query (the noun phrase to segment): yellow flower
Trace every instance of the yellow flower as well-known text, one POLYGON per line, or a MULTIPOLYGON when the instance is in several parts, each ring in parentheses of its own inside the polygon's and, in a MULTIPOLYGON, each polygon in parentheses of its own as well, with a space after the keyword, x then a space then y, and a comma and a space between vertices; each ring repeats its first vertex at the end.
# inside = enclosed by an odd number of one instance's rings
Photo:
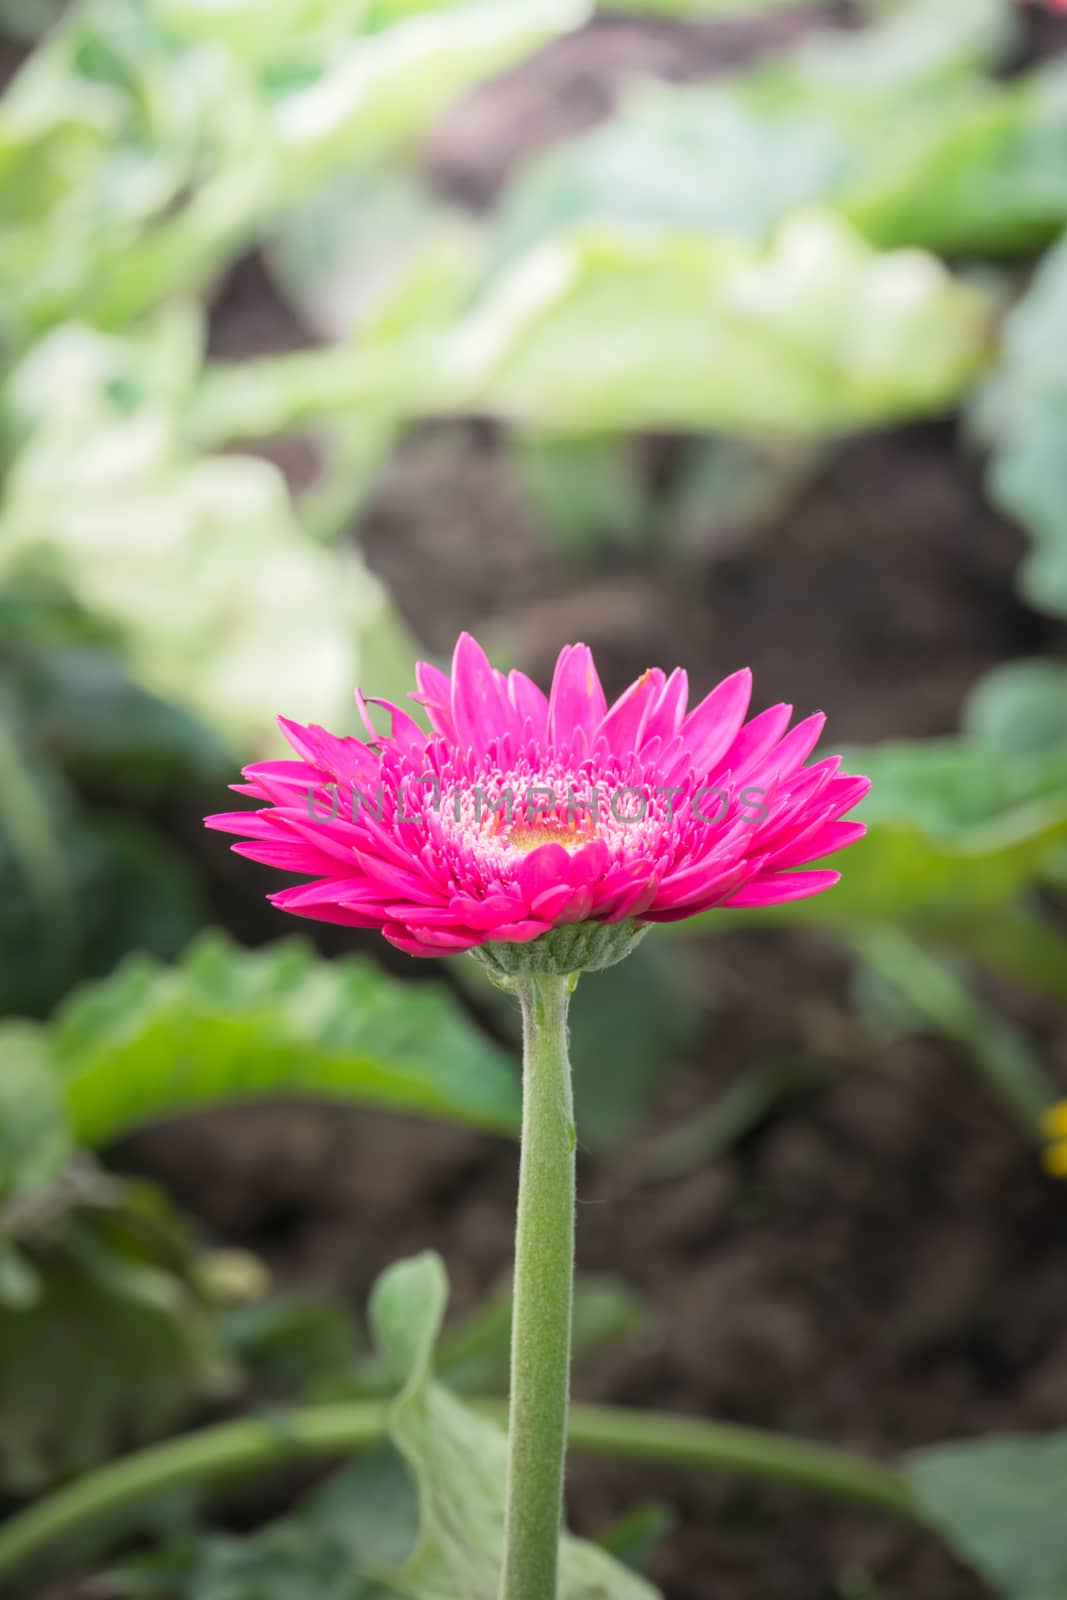
POLYGON ((1046 1172, 1056 1178, 1067 1179, 1067 1101, 1062 1101, 1045 1110, 1041 1120, 1041 1131, 1048 1144, 1043 1154, 1043 1162, 1046 1172))

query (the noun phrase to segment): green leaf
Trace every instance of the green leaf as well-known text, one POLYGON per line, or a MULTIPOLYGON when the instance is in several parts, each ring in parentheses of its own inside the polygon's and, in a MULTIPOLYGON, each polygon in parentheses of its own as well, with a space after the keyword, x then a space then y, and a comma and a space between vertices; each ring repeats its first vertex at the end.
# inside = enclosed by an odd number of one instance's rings
POLYGON ((987 674, 972 693, 965 708, 964 728, 977 738, 1001 751, 1006 758, 1042 758, 1054 750, 1067 748, 1067 663, 1053 659, 1036 658, 1011 662, 987 674))
POLYGON ((286 941, 256 952, 242 951, 217 933, 200 939, 172 969, 140 956, 131 956, 110 979, 79 992, 63 1005, 48 1032, 48 1044, 76 1135, 83 1144, 101 1145, 161 1117, 210 1104, 280 1095, 308 1095, 441 1116, 499 1132, 512 1132, 518 1124, 519 1086, 509 1063, 469 1022, 447 990, 435 983, 409 983, 390 977, 371 959, 318 960, 302 941, 286 941))
POLYGON ((645 1168, 652 1178, 669 1178, 719 1159, 787 1106, 814 1092, 823 1081, 813 1064, 771 1060, 749 1066, 708 1109, 691 1116, 685 1123, 657 1137, 651 1145, 645 1168))
POLYGON ((398 162, 356 167, 286 215, 268 249, 271 272, 315 332, 334 342, 350 338, 357 332, 394 337, 440 320, 455 311, 460 287, 466 288, 465 258, 477 236, 475 225, 467 216, 439 201, 410 166, 398 162))
POLYGON ((879 256, 844 223, 826 213, 795 214, 766 247, 680 229, 586 226, 552 237, 491 282, 446 344, 425 401, 432 410, 479 410, 551 431, 585 434, 641 427, 774 431, 815 437, 841 429, 941 411, 949 406, 986 363, 991 306, 982 293, 957 281, 932 257, 913 251, 879 256))
POLYGON ((205 918, 188 853, 134 812, 147 801, 164 798, 178 809, 202 786, 223 781, 232 772, 232 757, 220 740, 189 712, 149 693, 137 684, 108 630, 52 586, 18 584, 0 589, 0 940, 6 952, 0 973, 0 1010, 43 1015, 76 979, 106 973, 130 946, 144 947, 161 956, 174 956, 205 918))
POLYGON ((1037 1437, 1007 1437, 937 1447, 912 1456, 906 1472, 924 1516, 966 1562, 973 1566, 1005 1600, 1058 1600, 1067 1590, 1067 1433, 1037 1437))
POLYGON ((641 16, 664 16, 685 19, 706 17, 759 15, 776 10, 795 8, 799 0, 610 0, 598 8, 610 14, 631 13, 641 16))
POLYGON ((872 974, 888 985, 902 1007, 891 1026, 893 1032, 933 1029, 958 1043, 974 1068, 1031 1136, 1037 1135, 1041 1114, 1056 1098, 1055 1088, 1045 1073, 1037 1053, 1024 1034, 983 1002, 977 988, 947 962, 898 930, 886 927, 857 930, 849 938, 872 974))
POLYGON ((83 1471, 119 1450, 155 1439, 184 1419, 194 1404, 227 1391, 234 1376, 213 1335, 207 1310, 197 1291, 187 1239, 163 1199, 146 1185, 97 1186, 90 1206, 74 1208, 59 1227, 53 1210, 42 1206, 39 1227, 28 1211, 19 1240, 21 1255, 35 1277, 33 1294, 0 1307, 0 1483, 7 1492, 28 1495, 56 1480, 83 1471))
POLYGON ((134 679, 130 662, 123 657, 119 641, 102 620, 79 609, 58 585, 24 583, 0 587, 0 697, 7 705, 13 736, 25 752, 26 765, 57 767, 77 785, 141 799, 173 792, 176 787, 212 783, 229 774, 233 757, 223 742, 187 710, 150 693, 134 679))
MULTIPOLYGON (((876 19, 886 15, 890 21, 886 37, 879 37, 883 55, 889 56, 889 71, 899 70, 895 56, 912 53, 922 56, 930 69, 951 62, 968 62, 995 57, 1014 37, 1015 23, 1013 0, 941 0, 935 12, 920 0, 857 0, 853 9, 876 19)), ((610 13, 620 11, 688 17, 748 17, 797 6, 802 0, 609 0, 602 8, 610 13)), ((831 53, 839 53, 843 65, 863 61, 871 28, 861 34, 831 34, 831 53)), ((822 31, 812 46, 800 45, 796 55, 822 54, 827 30, 822 31)))
POLYGON ((741 439, 720 435, 692 437, 680 443, 678 464, 674 479, 658 508, 657 531, 685 553, 725 555, 748 545, 755 545, 764 533, 769 534, 783 523, 798 498, 823 465, 832 446, 801 440, 766 436, 741 439))
POLYGON ((266 1299, 227 1308, 216 1318, 216 1330, 225 1348, 240 1358, 241 1366, 270 1388, 290 1393, 320 1392, 327 1385, 333 1393, 335 1378, 350 1367, 360 1346, 356 1328, 345 1306, 330 1299, 303 1294, 277 1294, 266 1299))
POLYGON ((1033 541, 1033 549, 1020 571, 1019 586, 1024 598, 1038 609, 1067 617, 1067 457, 1062 446, 1067 433, 1067 373, 1055 354, 1067 339, 1067 236, 1045 257, 1028 291, 1009 316, 1004 331, 1000 368, 977 412, 978 427, 993 444, 989 482, 992 497, 1001 510, 1021 524, 1033 541))
POLYGON ((566 438, 519 435, 512 443, 512 460, 519 486, 545 531, 565 555, 581 557, 608 543, 631 545, 639 543, 649 526, 651 509, 648 493, 641 480, 638 461, 619 438, 566 438))
MULTIPOLYGON (((976 923, 991 920, 1012 907, 1024 889, 1049 871, 1067 834, 1067 751, 1054 748, 1028 760, 1006 760, 997 749, 971 738, 886 743, 845 752, 846 769, 871 775, 873 789, 854 814, 869 823, 868 837, 834 860, 844 875, 832 893, 771 911, 769 918, 846 925, 890 923, 956 942, 976 923)), ((767 920, 768 913, 738 913, 752 921, 767 920)), ((713 916, 704 926, 721 925, 713 916)))
MULTIPOLYGON (((433 1377, 433 1358, 447 1299, 447 1283, 441 1258, 429 1252, 386 1270, 372 1292, 370 1310, 380 1361, 400 1389, 387 1417, 388 1443, 339 1471, 290 1515, 247 1538, 189 1537, 123 1570, 123 1591, 139 1597, 180 1595, 191 1600, 400 1600, 496 1600, 502 1554, 505 1436, 493 1422, 466 1407, 433 1377)), ((560 1600, 656 1600, 657 1591, 613 1560, 603 1549, 562 1535, 560 1600)), ((634 1556, 665 1529, 663 1514, 655 1514, 619 1531, 621 1546, 634 1556)))
POLYGON ((170 1541, 160 1553, 124 1563, 117 1576, 121 1593, 133 1600, 173 1600, 180 1595, 190 1600, 390 1600, 380 1588, 361 1578, 348 1558, 345 1546, 314 1525, 311 1516, 278 1520, 250 1537, 192 1534, 170 1541))
POLYGON ((1034 885, 1062 883, 1067 832, 1067 745, 1056 741, 1028 751, 1007 752, 987 731, 954 738, 891 742, 845 752, 846 769, 871 775, 872 790, 855 812, 870 828, 864 840, 827 863, 839 867, 843 877, 830 893, 779 907, 698 918, 695 925, 710 932, 743 923, 800 923, 849 930, 886 926, 966 952, 1041 990, 1062 995, 1067 971, 1067 942, 1032 894, 1034 885))
POLYGON ((45 1188, 58 1177, 71 1151, 71 1138, 60 1092, 47 1052, 37 1032, 28 1025, 13 1022, 0 1023, 0 1234, 3 1230, 3 1205, 18 1196, 45 1188))
MULTIPOLYGON (((14 727, 0 716, 0 879, 8 891, 0 901, 0 915, 11 927, 22 921, 37 934, 34 956, 46 979, 65 974, 74 935, 74 890, 71 872, 69 822, 74 803, 63 781, 26 753, 14 727)), ((17 954, 11 961, 16 970, 14 993, 19 994, 17 954)), ((5 981, 0 979, 0 992, 11 985, 11 968, 5 981)), ((21 947, 12 942, 13 953, 21 947)))
POLYGON ((625 962, 596 975, 596 981, 578 987, 571 1008, 571 1054, 574 1065, 574 1090, 578 1135, 583 1148, 604 1149, 619 1141, 636 1123, 696 1037, 704 1017, 697 986, 680 951, 645 940, 625 962))
POLYGON ((21 661, 25 714, 31 725, 25 729, 37 750, 78 783, 146 800, 217 780, 230 772, 230 753, 225 744, 185 708, 154 695, 133 681, 113 652, 83 647, 50 652, 47 660, 33 659, 21 661))
POLYGON ((595 499, 561 521, 559 475, 569 461, 546 456, 544 440, 555 434, 590 442, 623 430, 656 428, 786 435, 806 441, 905 416, 937 414, 952 405, 989 363, 995 305, 989 294, 954 277, 933 256, 912 250, 881 254, 832 213, 796 211, 766 243, 709 234, 692 225, 593 220, 550 234, 511 264, 476 281, 467 267, 468 306, 447 325, 432 315, 389 338, 380 329, 347 347, 210 367, 192 413, 197 436, 216 441, 333 420, 384 414, 393 419, 482 412, 521 424, 539 434, 539 449, 522 462, 549 515, 571 537, 594 521, 630 535, 641 508, 628 505, 624 473, 603 454, 595 460, 595 499))
POLYGON ((38 37, 57 20, 62 10, 63 0, 7 0, 3 20, 3 30, 9 37, 30 39, 38 37))
POLYGON ((189 861, 156 829, 132 815, 88 809, 52 762, 46 739, 47 727, 36 723, 29 706, 20 709, 10 731, 0 722, 0 830, 0 940, 6 955, 0 967, 0 1009, 33 1015, 47 1012, 74 979, 107 971, 132 945, 166 956, 174 955, 204 920, 204 909, 189 861))
POLYGON ((8 414, 23 443, 10 467, 0 525, 0 576, 45 568, 62 579, 82 607, 115 630, 142 688, 196 711, 243 748, 277 742, 277 712, 327 723, 350 713, 352 685, 362 677, 389 688, 403 660, 405 687, 411 662, 406 636, 381 587, 353 550, 326 550, 307 541, 279 469, 266 461, 235 456, 201 457, 186 443, 182 410, 194 387, 202 331, 196 318, 177 312, 130 339, 107 338, 83 328, 64 328, 43 339, 12 376, 6 397, 8 414))
MULTIPOLYGON (((507 1392, 509 1370, 512 1308, 510 1286, 506 1286, 459 1322, 444 1331, 436 1348, 435 1367, 443 1381, 458 1392, 487 1394, 507 1392)), ((572 1360, 576 1369, 607 1345, 643 1330, 650 1324, 648 1310, 623 1281, 613 1276, 580 1273, 575 1280, 572 1337, 572 1360)))
MULTIPOLYGON (((997 750, 1005 761, 1036 763, 1053 762, 1057 752, 1067 751, 1067 664, 1055 660, 1037 659, 1011 662, 987 674, 972 693, 964 709, 964 728, 976 739, 997 750)), ((1067 885, 1067 847, 1061 846, 1044 873, 1054 884, 1067 885)), ((1067 959, 1060 962, 1062 970, 1067 970, 1067 959)), ((1067 958, 1067 945, 1061 955, 1067 958)))
POLYGON ((494 234, 493 259, 498 268, 563 230, 590 223, 687 229, 754 240, 766 239, 796 208, 824 205, 838 210, 882 247, 919 246, 944 252, 1029 250, 1052 237, 1067 217, 1067 75, 1059 65, 1005 85, 983 73, 1004 41, 1012 7, 997 0, 976 6, 961 0, 931 6, 923 2, 895 9, 881 25, 857 32, 825 31, 781 57, 720 84, 640 86, 624 96, 619 112, 589 133, 554 147, 521 169, 504 197, 494 234))
POLYGON ((625 1513, 597 1540, 615 1559, 636 1570, 645 1566, 663 1542, 677 1527, 679 1519, 677 1511, 668 1503, 661 1501, 649 1501, 636 1506, 625 1513))
POLYGON ((41 1293, 40 1277, 21 1252, 4 1240, 0 1238, 0 1307, 21 1311, 37 1302, 41 1293))
MULTIPOLYGON (((510 1283, 506 1283, 443 1331, 435 1352, 435 1371, 448 1387, 458 1393, 475 1395, 506 1394, 509 1380, 512 1300, 510 1283)), ((574 1287, 572 1358, 576 1370, 609 1344, 647 1328, 650 1319, 647 1309, 623 1281, 609 1274, 578 1273, 574 1287)), ((316 1396, 325 1400, 388 1395, 396 1389, 395 1376, 379 1352, 361 1352, 353 1359, 335 1361, 314 1386, 316 1396)), ((293 1339, 293 1363, 299 1362, 299 1306, 292 1308, 296 1326, 290 1331, 284 1302, 268 1301, 264 1306, 245 1308, 226 1317, 226 1328, 250 1329, 251 1344, 242 1340, 237 1347, 259 1367, 271 1353, 271 1331, 276 1325, 284 1340, 293 1339)), ((316 1338, 316 1326, 309 1329, 313 1342, 316 1338)))
POLYGON ((585 0, 465 0, 371 7, 361 1, 280 0, 266 13, 254 0, 206 4, 201 0, 88 0, 70 11, 9 89, 0 112, 0 167, 5 193, 0 215, 0 315, 12 341, 22 345, 46 328, 74 319, 119 328, 178 292, 199 287, 289 206, 354 163, 407 147, 463 90, 586 20, 585 0))
MULTIPOLYGON (((77 971, 92 979, 108 969, 130 948, 151 952, 164 959, 174 955, 206 918, 203 897, 190 863, 156 830, 135 819, 106 814, 83 817, 66 840, 78 903, 77 971)), ((41 947, 37 937, 21 945, 17 944, 3 985, 8 1006, 24 1009, 9 983, 23 979, 23 995, 32 995, 25 1009, 39 1010, 45 994, 57 995, 51 987, 42 991, 33 984, 32 962, 40 961, 41 947)), ((61 992, 65 992, 73 975, 68 967, 61 992)))
MULTIPOLYGON (((385 1567, 378 1575, 407 1600, 495 1600, 502 1552, 506 1438, 493 1422, 469 1410, 432 1378, 432 1355, 447 1300, 447 1286, 440 1258, 428 1253, 390 1268, 377 1283, 371 1302, 371 1318, 381 1349, 407 1381, 390 1410, 389 1433, 415 1478, 419 1502, 419 1530, 414 1548, 402 1565, 385 1567)), ((653 1600, 652 1587, 615 1564, 602 1550, 564 1534, 561 1549, 560 1600, 653 1600)))

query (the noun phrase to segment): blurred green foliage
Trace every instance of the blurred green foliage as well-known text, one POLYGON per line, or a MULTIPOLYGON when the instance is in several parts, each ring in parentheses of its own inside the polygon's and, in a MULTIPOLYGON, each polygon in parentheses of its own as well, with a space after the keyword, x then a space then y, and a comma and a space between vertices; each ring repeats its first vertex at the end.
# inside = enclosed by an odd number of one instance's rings
POLYGON ((257 952, 242 951, 217 932, 202 936, 175 966, 164 966, 134 952, 107 980, 75 991, 46 1026, 16 1021, 0 1023, 0 1046, 16 1070, 47 1070, 60 1090, 60 1107, 76 1144, 97 1149, 159 1118, 220 1103, 279 1094, 308 1095, 440 1116, 497 1132, 515 1132, 518 1120, 518 1079, 510 1062, 464 1015, 447 990, 435 983, 405 984, 365 957, 323 963, 299 940, 284 941, 257 952))
MULTIPOLYGON (((212 1285, 226 1288, 230 1276, 202 1263, 189 1229, 154 1188, 108 1178, 83 1154, 162 1117, 270 1094, 315 1096, 448 1118, 489 1130, 514 1132, 518 1121, 518 1083, 513 1067, 466 1018, 440 984, 403 984, 366 959, 323 963, 297 940, 246 953, 216 934, 204 936, 173 969, 132 954, 108 980, 76 991, 49 1025, 0 1021, 0 1370, 0 1486, 17 1494, 35 1490, 184 1420, 196 1403, 235 1384, 230 1352, 255 1362, 256 1338, 234 1339, 231 1324, 214 1316, 212 1285), (114 1362, 115 1339, 130 1345, 130 1360, 114 1362)), ((625 1327, 635 1308, 608 1285, 587 1297, 586 1350, 625 1327)), ((468 1342, 467 1359, 489 1360, 496 1345, 491 1331, 468 1342)), ((315 1377, 310 1350, 295 1373, 302 1386, 315 1377)))
POLYGON ((79 974, 102 975, 131 947, 171 958, 203 922, 207 909, 193 866, 166 835, 156 814, 164 804, 193 804, 194 795, 226 780, 230 769, 228 749, 218 735, 178 703, 159 697, 141 683, 113 631, 102 618, 78 607, 61 585, 42 574, 0 588, 0 937, 0 1011, 45 1012, 79 974))
MULTIPOLYGON (((369 1312, 381 1359, 391 1376, 386 1445, 340 1471, 292 1513, 247 1539, 217 1536, 183 1541, 124 1575, 135 1596, 178 1595, 204 1600, 288 1600, 321 1595, 356 1600, 494 1600, 503 1534, 505 1437, 498 1424, 465 1405, 435 1375, 435 1348, 444 1314, 447 1284, 440 1258, 427 1253, 389 1268, 375 1287, 369 1312)), ((561 1549, 560 1600, 654 1600, 658 1592, 595 1545, 564 1534, 561 1549)))
POLYGON ((611 230, 591 224, 554 235, 489 287, 444 346, 426 408, 482 411, 546 428, 581 433, 643 427, 821 435, 910 414, 936 413, 950 403, 985 362, 991 308, 982 296, 957 283, 931 257, 875 254, 839 220, 818 213, 793 216, 767 248, 683 229, 611 230))
POLYGON ((963 971, 896 928, 885 925, 853 930, 851 943, 862 959, 857 984, 860 1012, 873 1032, 890 1038, 903 1033, 930 1030, 955 1041, 1032 1140, 1038 1135, 1042 1113, 1055 1098, 1055 1088, 1023 1031, 999 1016, 982 998, 963 971))
POLYGON ((854 34, 818 35, 789 54, 714 86, 639 85, 626 94, 615 117, 532 161, 509 188, 495 230, 495 260, 514 259, 562 228, 591 222, 701 230, 731 238, 762 241, 799 207, 830 206, 882 250, 911 246, 954 253, 998 254, 1032 250, 1051 241, 1067 219, 1067 75, 1059 62, 1006 81, 994 75, 1008 19, 1002 4, 945 4, 900 6, 880 24, 854 34))
POLYGON ((1020 591, 1035 608, 1067 618, 1067 370, 1061 356, 1067 340, 1067 237, 1043 259, 1029 290, 1007 318, 1001 367, 976 406, 976 424, 993 446, 989 478, 991 496, 1003 511, 1028 530, 1035 547, 1020 571, 1020 591))
POLYGON ((909 1476, 928 1524, 946 1537, 961 1559, 979 1573, 1004 1600, 1054 1600, 1067 1583, 1067 1529, 1061 1514, 1067 1483, 1067 1434, 1061 1432, 1042 1436, 1019 1436, 943 1445, 920 1452, 910 1461, 909 1476))
POLYGON ((383 592, 353 551, 327 551, 306 538, 280 471, 269 461, 233 455, 206 457, 189 448, 182 436, 183 414, 202 359, 199 318, 180 310, 124 338, 70 325, 47 334, 12 371, 5 395, 6 430, 21 445, 9 468, 0 522, 0 580, 46 575, 70 593, 86 612, 110 626, 144 685, 192 709, 245 750, 262 740, 283 704, 299 715, 342 716, 351 704, 351 688, 374 661, 375 677, 393 677, 408 654, 383 592))
POLYGON ((46 38, 6 93, 0 114, 0 328, 16 347, 69 317, 118 329, 169 295, 202 285, 230 261, 286 206, 350 163, 380 155, 414 139, 467 86, 530 51, 539 41, 584 20, 582 0, 456 0, 435 4, 377 3, 355 0, 287 0, 265 7, 256 0, 208 4, 192 0, 80 0, 46 38))
MULTIPOLYGON (((145 1183, 118 1182, 83 1164, 69 1169, 45 1187, 42 1156, 59 1152, 57 1125, 50 1120, 47 1133, 38 1127, 32 1164, 22 1146, 15 1175, 20 1188, 8 1193, 0 1211, 0 1403, 5 1421, 0 1437, 0 1486, 6 1494, 27 1495, 89 1468, 118 1451, 152 1440, 184 1421, 196 1406, 234 1391, 238 1374, 213 1329, 211 1303, 198 1276, 198 1260, 190 1230, 159 1190, 145 1183)), ((10 1083, 25 1089, 17 1053, 10 1070, 5 1059, 3 1109, 8 1111, 10 1083)), ((26 1128, 24 1109, 15 1128, 26 1128)))
MULTIPOLYGON (((1067 743, 1063 740, 1065 676, 1058 663, 1037 661, 1006 666, 980 683, 964 713, 964 732, 951 739, 891 742, 847 750, 847 767, 870 774, 873 788, 855 812, 869 824, 868 838, 842 861, 844 876, 832 895, 765 911, 739 914, 749 921, 801 922, 841 929, 879 927, 941 940, 1016 975, 1025 982, 1061 997, 1067 990, 1067 934, 1036 891, 1067 881, 1067 743)), ((709 929, 722 926, 713 913, 701 920, 709 929)))

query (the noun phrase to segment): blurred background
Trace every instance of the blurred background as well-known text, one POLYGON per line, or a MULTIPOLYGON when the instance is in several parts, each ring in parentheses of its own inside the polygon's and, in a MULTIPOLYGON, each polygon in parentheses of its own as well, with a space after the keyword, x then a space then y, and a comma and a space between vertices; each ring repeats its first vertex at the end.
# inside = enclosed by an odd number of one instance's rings
MULTIPOLYGON (((9 1510, 130 1446, 263 1402, 376 1392, 361 1319, 368 1285, 388 1261, 431 1245, 447 1259, 455 1317, 443 1365, 460 1388, 502 1390, 515 1170, 515 1016, 471 962, 410 962, 371 936, 286 923, 262 898, 277 882, 200 828, 243 763, 282 751, 275 713, 356 732, 352 685, 401 700, 419 655, 444 663, 461 628, 543 680, 564 641, 592 644, 610 696, 648 665, 686 666, 698 695, 743 663, 755 670, 757 700, 828 712, 831 744, 874 779, 865 840, 832 896, 657 933, 626 965, 582 984, 573 1017, 580 1143, 578 1395, 766 1425, 887 1456, 954 1436, 1067 1426, 1067 1195, 1043 1169, 1040 1115, 1067 1083, 1067 16, 1006 0, 799 4, 752 0, 83 0, 0 0, 0 1012, 0 1499, 9 1510)), ((646 1503, 647 1569, 671 1600, 977 1600, 989 1591, 928 1538, 895 1524, 735 1483, 577 1462, 569 1491, 573 1526, 594 1537, 646 1503)), ((252 1529, 293 1498, 284 1482, 225 1507, 216 1525, 252 1529)), ((99 1577, 51 1586, 52 1597, 118 1593, 99 1577)))

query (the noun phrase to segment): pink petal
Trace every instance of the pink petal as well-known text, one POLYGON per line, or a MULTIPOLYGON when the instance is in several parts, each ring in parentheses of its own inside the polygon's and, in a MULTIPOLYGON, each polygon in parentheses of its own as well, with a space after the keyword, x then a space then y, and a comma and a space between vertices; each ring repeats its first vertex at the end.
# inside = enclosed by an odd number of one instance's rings
POLYGON ((519 734, 518 719, 502 687, 500 678, 494 671, 481 647, 471 635, 463 633, 457 643, 453 660, 451 709, 456 738, 460 746, 484 755, 491 740, 509 733, 519 734))
POLYGON ((587 920, 594 905, 594 891, 588 887, 581 887, 572 891, 570 899, 556 914, 554 921, 556 925, 572 924, 587 920))
POLYGON ((409 899, 415 904, 431 904, 441 901, 444 893, 443 888, 436 891, 424 875, 417 870, 419 864, 410 856, 404 866, 395 861, 378 857, 369 852, 359 852, 356 859, 362 872, 384 892, 394 898, 398 896, 409 899))
POLYGON ((799 723, 786 734, 768 756, 764 769, 758 776, 768 782, 771 776, 784 778, 802 766, 816 746, 825 726, 826 718, 823 713, 815 713, 799 723))
POLYGON ((423 751, 427 742, 427 737, 424 731, 408 713, 391 702, 377 697, 366 696, 357 688, 355 692, 356 703, 372 741, 380 743, 385 738, 407 754, 416 755, 423 751), (368 705, 375 705, 387 711, 391 719, 390 733, 385 736, 378 734, 374 728, 366 709, 368 705))
POLYGON ((658 888, 658 881, 654 873, 643 882, 634 885, 631 889, 620 896, 609 913, 603 916, 602 920, 611 923, 642 915, 655 901, 658 888))
POLYGON ((725 679, 686 717, 682 729, 694 772, 708 773, 719 761, 733 742, 744 721, 752 694, 752 673, 746 667, 725 679))
POLYGON ((507 691, 509 699, 517 714, 521 729, 529 722, 534 737, 539 740, 546 736, 548 721, 548 699, 538 685, 525 674, 513 669, 507 676, 507 691))
POLYGON ((469 933, 437 930, 422 926, 407 928, 386 924, 382 930, 387 940, 407 953, 419 956, 440 956, 444 954, 459 953, 469 949, 483 941, 469 933))
POLYGON ((281 789, 287 786, 304 792, 312 785, 332 782, 332 774, 305 761, 270 760, 249 764, 242 769, 244 776, 254 781, 265 778, 281 789))
POLYGON ((540 919, 531 918, 500 926, 493 931, 492 936, 493 941, 521 943, 531 942, 549 930, 550 924, 540 919))
POLYGON ((590 741, 605 716, 606 701, 596 670, 591 651, 583 643, 564 647, 558 657, 549 698, 548 738, 550 746, 557 751, 570 749, 574 733, 583 730, 590 741))
POLYGON ((606 870, 610 861, 610 850, 604 838, 597 837, 571 854, 569 865, 569 878, 573 885, 580 886, 593 884, 606 870))
POLYGON ((658 737, 666 740, 674 737, 683 723, 688 696, 688 675, 683 669, 677 668, 671 673, 648 717, 644 727, 642 744, 645 748, 651 740, 658 737))
POLYGON ((536 897, 562 883, 571 887, 570 872, 571 861, 568 851, 558 843, 550 842, 531 850, 523 859, 516 873, 516 885, 528 905, 532 905, 536 897))
POLYGON ((743 784, 766 755, 775 747, 788 725, 793 709, 789 704, 780 703, 768 708, 744 725, 709 777, 713 778, 717 774, 728 773, 735 785, 743 784))
POLYGON ((840 881, 841 872, 828 870, 807 872, 785 872, 752 881, 723 904, 733 908, 752 908, 772 905, 809 897, 828 889, 840 881))
POLYGON ((451 684, 447 675, 431 663, 421 661, 416 663, 415 674, 419 693, 411 697, 424 706, 432 728, 438 734, 451 739, 456 736, 451 710, 451 684))
POLYGON ((286 871, 319 875, 335 873, 337 863, 324 853, 319 853, 302 841, 275 840, 240 842, 231 846, 232 852, 251 860, 286 871))
POLYGON ((552 923, 569 906, 574 897, 575 892, 569 883, 558 883, 534 896, 530 903, 530 910, 539 918, 552 923))
POLYGON ((483 902, 464 895, 453 896, 448 905, 463 924, 474 929, 491 932, 497 926, 515 922, 523 917, 525 906, 520 897, 498 894, 487 896, 483 902))
POLYGON ((607 712, 597 731, 597 739, 604 739, 609 749, 619 755, 637 749, 646 718, 662 691, 665 681, 663 672, 653 667, 647 671, 624 691, 607 712))
POLYGON ((352 891, 353 885, 335 878, 321 878, 284 889, 269 896, 271 903, 284 910, 294 910, 308 906, 345 903, 351 905, 351 900, 344 900, 345 890, 352 891))
POLYGON ((332 779, 348 784, 364 774, 377 759, 364 742, 352 736, 339 737, 314 724, 304 727, 280 716, 279 724, 291 745, 313 765, 329 774, 332 779))
POLYGON ((380 913, 343 905, 325 898, 318 900, 309 898, 290 902, 291 891, 287 890, 267 897, 275 906, 292 914, 343 926, 358 927, 377 927, 380 923, 380 913))
POLYGON ((772 857, 775 867, 799 866, 835 853, 858 841, 865 836, 867 829, 864 823, 834 821, 820 826, 809 835, 793 841, 772 857))
POLYGON ((270 838, 277 837, 277 830, 270 819, 271 812, 247 810, 214 814, 204 817, 203 822, 208 829, 241 835, 252 838, 270 838))
POLYGON ((696 879, 685 896, 679 895, 676 888, 668 896, 661 891, 654 906, 643 913, 644 920, 660 923, 669 923, 686 919, 723 903, 729 903, 729 898, 744 881, 750 870, 750 863, 742 862, 713 874, 709 872, 702 882, 696 879))
POLYGON ((827 785, 824 795, 827 804, 832 806, 839 816, 860 802, 870 792, 871 782, 869 777, 858 775, 842 775, 827 785))

